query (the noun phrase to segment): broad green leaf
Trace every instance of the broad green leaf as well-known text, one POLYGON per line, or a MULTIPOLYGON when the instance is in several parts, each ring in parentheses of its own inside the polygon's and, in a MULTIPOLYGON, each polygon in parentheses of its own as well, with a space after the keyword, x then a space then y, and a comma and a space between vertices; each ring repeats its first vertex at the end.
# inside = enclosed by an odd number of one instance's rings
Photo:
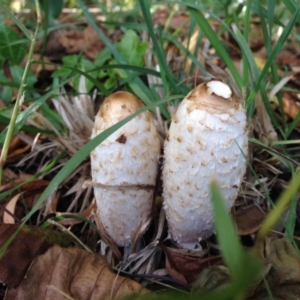
POLYGON ((25 44, 16 44, 14 45, 13 43, 20 40, 21 39, 19 35, 11 28, 5 24, 1 24, 0 27, 0 63, 2 64, 5 59, 8 59, 11 63, 12 64, 16 64, 16 65, 20 63, 26 54, 27 48, 25 44))
POLYGON ((97 65, 98 67, 102 66, 108 61, 112 58, 112 55, 108 48, 104 48, 104 49, 100 51, 96 58, 94 62, 94 66, 96 67, 97 65))
POLYGON ((117 48, 128 64, 133 65, 142 66, 144 62, 143 57, 148 46, 149 45, 145 42, 141 42, 140 38, 135 31, 134 31, 130 29, 125 32, 125 33, 121 41, 117 46, 117 48))
MULTIPOLYGON (((20 66, 16 65, 12 65, 10 68, 10 72, 12 76, 14 85, 18 86, 15 88, 18 88, 21 82, 24 70, 24 68, 20 66)), ((4 84, 0 90, 0 98, 7 104, 11 102, 12 101, 13 93, 13 88, 12 86, 8 84, 4 84)), ((30 71, 29 72, 27 80, 27 84, 26 89, 29 87, 33 87, 37 80, 36 76, 30 71)), ((9 80, 5 77, 2 70, 0 70, 0 79, 1 81, 5 81, 9 80)))

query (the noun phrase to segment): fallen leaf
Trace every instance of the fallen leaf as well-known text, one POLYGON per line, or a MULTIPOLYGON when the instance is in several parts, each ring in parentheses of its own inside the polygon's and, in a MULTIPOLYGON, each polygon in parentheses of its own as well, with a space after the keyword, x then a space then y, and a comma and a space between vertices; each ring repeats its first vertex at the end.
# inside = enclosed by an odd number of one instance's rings
POLYGON ((300 63, 300 60, 296 50, 294 54, 291 50, 285 49, 281 51, 276 55, 276 63, 277 65, 281 65, 285 67, 289 66, 293 71, 294 66, 295 67, 299 67, 300 63))
POLYGON ((204 269, 193 285, 193 291, 195 292, 199 292, 203 293, 204 291, 207 292, 217 290, 224 288, 229 284, 230 280, 230 274, 228 268, 224 266, 220 265, 215 265, 217 266, 213 266, 210 268, 204 269))
MULTIPOLYGON (((266 240, 265 253, 265 259, 271 266, 268 273, 264 277, 267 282, 273 296, 273 299, 298 299, 300 294, 300 258, 295 248, 290 241, 288 237, 285 237, 280 239, 276 238, 269 238, 266 240)), ((261 281, 249 299, 254 300, 266 300, 270 298, 264 281, 261 281)))
MULTIPOLYGON (((35 74, 38 77, 41 72, 44 71, 52 71, 56 69, 55 65, 49 64, 50 62, 49 58, 45 56, 43 56, 39 53, 33 53, 32 59, 33 61, 30 66, 30 68, 31 72, 35 74)), ((22 66, 25 66, 28 60, 28 53, 23 59, 21 63, 22 66)), ((57 45, 57 40, 56 43, 57 45)))
MULTIPOLYGON (((17 287, 23 278, 33 259, 44 252, 55 243, 64 246, 71 244, 71 238, 62 233, 50 229, 25 225, 9 246, 6 252, 0 260, 0 283, 4 283, 9 287, 17 287)), ((0 249, 5 243, 19 227, 19 225, 14 225, 2 224, 0 227, 0 249)))
POLYGON ((19 148, 14 150, 15 151, 9 152, 9 153, 7 157, 7 160, 12 160, 12 159, 21 155, 29 151, 31 147, 30 145, 26 145, 24 146, 19 148))
POLYGON ((221 256, 203 257, 208 251, 190 251, 182 249, 178 249, 166 247, 164 249, 166 256, 166 267, 171 277, 185 283, 193 283, 198 277, 201 272, 205 269, 211 266, 221 264, 222 260, 221 256))
MULTIPOLYGON (((84 50, 85 55, 89 58, 91 59, 95 59, 99 53, 104 47, 104 44, 97 33, 96 32, 91 26, 87 26, 84 30, 84 35, 85 39, 86 47, 84 50)), ((104 33, 106 32, 104 28, 101 28, 104 33)))
POLYGON ((67 217, 68 218, 63 218, 59 223, 65 226, 73 226, 82 222, 83 222, 83 220, 76 217, 86 218, 87 219, 91 217, 92 214, 93 216, 93 211, 96 211, 97 207, 96 208, 96 203, 94 200, 87 208, 83 210, 78 213, 64 213, 56 212, 56 216, 62 216, 66 215, 67 217), (71 217, 74 216, 74 218, 71 217))
POLYGON ((156 9, 152 16, 152 20, 154 25, 158 25, 159 24, 163 26, 163 27, 167 25, 170 29, 175 30, 179 28, 183 27, 184 32, 187 32, 189 23, 189 16, 186 14, 182 13, 178 13, 174 15, 170 18, 170 12, 168 9, 164 9, 158 8, 160 9, 156 9))
MULTIPOLYGON (((65 34, 65 30, 61 29, 60 29, 52 31, 48 34, 46 43, 44 51, 44 55, 48 57, 50 61, 60 61, 65 54, 66 56, 66 50, 64 46, 60 43, 58 42, 59 38, 65 34)), ((41 53, 41 50, 44 45, 44 44, 43 40, 41 40, 36 43, 35 52, 36 53, 41 53)))
POLYGON ((34 299, 54 299, 58 300, 63 299, 75 299, 88 300, 99 299, 103 300, 108 299, 119 299, 130 296, 147 294, 149 291, 133 280, 115 274, 104 258, 97 254, 74 248, 63 249, 58 246, 54 246, 44 254, 35 259, 20 286, 16 289, 9 289, 5 297, 6 300, 15 299, 29 300, 34 299))
POLYGON ((294 99, 291 93, 285 93, 284 91, 283 96, 283 102, 284 110, 285 114, 291 118, 291 119, 295 119, 298 114, 299 114, 300 110, 300 103, 294 99))
POLYGON ((6 209, 3 214, 3 224, 15 224, 15 219, 13 216, 15 212, 15 208, 18 201, 21 195, 22 194, 18 194, 13 197, 12 198, 5 206, 6 209))
POLYGON ((256 205, 250 205, 250 206, 240 209, 234 214, 234 219, 236 224, 237 232, 240 235, 246 235, 255 233, 260 227, 261 224, 265 217, 265 213, 256 205))
MULTIPOLYGON (((89 59, 95 59, 104 46, 104 43, 100 39, 96 32, 91 26, 87 26, 83 31, 75 31, 75 30, 67 32, 58 36, 58 41, 65 49, 67 53, 72 54, 78 53, 82 50, 89 59)), ((101 29, 105 31, 102 27, 101 29)))
POLYGON ((24 184, 24 181, 26 181, 33 176, 28 176, 28 178, 26 178, 20 177, 20 178, 10 182, 0 187, 0 192, 3 192, 14 188, 19 185, 20 185, 19 190, 20 191, 24 192, 29 191, 39 190, 43 189, 48 186, 48 184, 51 182, 47 180, 37 179, 31 182, 27 183, 24 184))

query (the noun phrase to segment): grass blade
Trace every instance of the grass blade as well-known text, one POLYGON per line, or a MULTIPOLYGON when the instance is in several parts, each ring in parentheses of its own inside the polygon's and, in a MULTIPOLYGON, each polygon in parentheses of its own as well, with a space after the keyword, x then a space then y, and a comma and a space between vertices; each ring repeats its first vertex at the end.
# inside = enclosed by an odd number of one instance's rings
MULTIPOLYGON (((294 0, 283 0, 283 2, 290 12, 291 13, 295 13, 293 12, 299 9, 299 1, 298 3, 294 0)), ((300 17, 298 20, 298 23, 300 23, 300 17)))
POLYGON ((26 37, 30 40, 32 39, 32 35, 30 31, 16 18, 14 14, 12 14, 10 10, 5 7, 0 1, 0 6, 5 12, 9 17, 9 18, 13 20, 26 37))
POLYGON ((271 230, 280 219, 286 208, 291 202, 295 197, 299 191, 300 187, 300 171, 298 170, 293 177, 289 183, 288 187, 284 191, 279 198, 273 210, 268 214, 259 231, 257 235, 256 243, 254 249, 254 251, 258 252, 261 244, 262 244, 265 238, 271 230))
POLYGON ((233 63, 232 60, 224 47, 220 41, 216 33, 214 32, 209 23, 200 10, 198 10, 188 5, 188 9, 198 24, 201 29, 209 40, 214 48, 215 48, 218 54, 227 66, 231 72, 234 79, 236 83, 240 89, 243 87, 243 81, 241 77, 233 63))
POLYGON ((160 67, 162 74, 162 78, 164 82, 168 81, 174 92, 179 93, 178 87, 175 83, 173 74, 172 74, 170 69, 167 64, 164 51, 162 49, 156 38, 156 36, 154 32, 153 27, 148 0, 139 0, 139 3, 150 35, 153 43, 154 48, 160 67))
POLYGON ((270 53, 262 71, 255 85, 254 89, 251 93, 246 101, 246 106, 249 106, 254 100, 256 93, 260 90, 261 84, 263 80, 267 74, 269 69, 275 58, 275 57, 281 49, 295 25, 299 16, 300 9, 299 7, 297 11, 296 11, 291 19, 284 29, 282 33, 271 52, 270 53))
POLYGON ((226 208, 224 201, 217 183, 214 180, 211 184, 211 191, 212 199, 214 207, 215 219, 215 223, 218 241, 221 249, 222 255, 227 266, 230 270, 233 277, 238 278, 237 276, 241 267, 242 259, 242 250, 237 237, 234 225, 226 208))

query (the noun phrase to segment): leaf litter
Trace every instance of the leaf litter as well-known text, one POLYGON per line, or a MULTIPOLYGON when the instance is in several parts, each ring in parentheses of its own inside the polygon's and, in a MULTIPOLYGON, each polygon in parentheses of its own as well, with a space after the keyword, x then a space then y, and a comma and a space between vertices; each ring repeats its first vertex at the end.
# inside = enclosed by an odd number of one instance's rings
MULTIPOLYGON (((136 280, 147 286, 163 284, 167 278, 174 278, 176 287, 186 288, 186 283, 192 288, 194 293, 218 289, 227 285, 230 278, 228 269, 224 266, 213 237, 202 243, 203 251, 188 251, 176 248, 167 238, 165 219, 159 201, 161 186, 159 186, 156 206, 156 217, 144 237, 144 244, 141 250, 132 253, 124 260, 122 250, 116 246, 98 225, 98 230, 87 222, 96 222, 92 188, 89 184, 90 172, 89 161, 84 161, 78 169, 62 183, 47 201, 33 221, 37 225, 54 216, 57 222, 76 235, 95 252, 99 252, 102 256, 75 248, 62 249, 52 244, 61 244, 56 239, 45 246, 43 237, 34 238, 34 228, 31 233, 21 231, 15 242, 24 244, 22 248, 14 246, 6 255, 10 259, 1 259, 0 264, 7 262, 5 277, 2 272, 1 281, 8 286, 6 299, 32 299, 40 295, 48 299, 69 297, 73 299, 108 299, 129 296, 135 293, 145 294, 149 292, 135 281, 127 279, 110 270, 110 266, 129 275, 137 275, 136 280), (16 274, 15 279, 11 282, 12 274, 16 274), (31 253, 24 260, 24 254, 31 253), (156 278, 151 281, 147 275, 156 278)), ((21 132, 15 138, 15 142, 12 146, 8 166, 22 173, 28 172, 30 176, 41 170, 63 151, 66 153, 57 166, 57 170, 89 140, 95 112, 103 98, 91 93, 87 94, 86 79, 80 75, 78 91, 80 95, 69 95, 70 90, 75 89, 72 80, 47 105, 57 114, 52 122, 46 118, 43 110, 34 111, 26 124, 54 132, 53 136, 37 135, 21 132)), ((248 171, 234 208, 233 214, 238 234, 247 238, 247 244, 253 244, 254 237, 271 206, 267 203, 267 194, 277 194, 285 188, 290 175, 284 159, 277 159, 276 150, 284 156, 285 152, 280 148, 272 146, 272 141, 278 141, 278 129, 274 127, 260 97, 256 97, 257 118, 250 123, 251 137, 268 145, 264 148, 258 143, 251 143, 249 162, 257 176, 248 171)), ((267 282, 275 299, 294 299, 299 293, 299 257, 294 247, 287 238, 280 238, 280 234, 273 233, 272 237, 267 239, 261 252, 265 265, 263 272, 264 282, 260 277, 249 293, 249 299, 268 299, 265 280, 267 282)), ((65 55, 83 53, 87 58, 94 60, 105 45, 89 25, 69 30, 57 30, 49 33, 45 50, 46 60, 55 61, 62 59, 65 55)), ((172 31, 181 28, 176 38, 193 53, 197 50, 198 59, 214 76, 229 79, 224 66, 213 50, 208 40, 204 38, 199 42, 199 31, 195 31, 190 42, 186 37, 189 20, 185 13, 180 11, 169 21, 169 12, 157 10, 152 22, 168 27, 172 31)), ((204 80, 207 75, 197 68, 192 68, 192 61, 188 58, 185 63, 184 53, 174 45, 167 43, 166 55, 174 73, 181 69, 185 70, 186 81, 195 84, 204 80)), ((277 56, 277 63, 289 66, 293 73, 289 74, 276 91, 287 86, 293 89, 299 89, 297 63, 293 49, 289 49, 287 53, 283 51, 277 56)), ((250 39, 250 48, 255 52, 258 66, 263 67, 266 57, 260 25, 254 21, 250 29, 257 39, 250 39)), ((1 188, 3 192, 20 185, 19 190, 4 198, 4 203, 10 204, 9 212, 15 215, 15 209, 12 204, 24 192, 36 189, 26 188, 25 180, 20 180, 15 175, 13 181, 5 183, 1 188)), ((293 121, 299 113, 299 95, 284 91, 283 96, 284 113, 293 121)), ((241 66, 240 51, 226 33, 220 37, 228 46, 237 65, 241 66)), ((44 189, 56 172, 55 168, 45 172, 31 184, 44 189)), ((147 75, 149 83, 163 97, 162 82, 153 76, 147 75)), ((117 29, 113 34, 101 24, 101 28, 114 43, 122 40, 122 34, 117 29)), ((160 70, 151 51, 145 63, 150 68, 160 70)), ((16 227, 12 224, 7 235, 1 234, 1 246, 16 227)), ((20 221, 33 204, 23 207, 18 215, 20 221)), ((167 121, 160 121, 160 133, 164 136, 167 126, 167 121)), ((279 103, 276 97, 272 99, 274 112, 279 110, 279 103)), ((3 223, 13 219, 8 218, 8 212, 2 211, 3 223)), ((120 51, 128 46, 124 40, 117 46, 120 51)), ((31 69, 38 77, 43 72, 41 68, 31 69)), ((128 59, 134 62, 135 55, 127 50, 128 59)), ((213 20, 211 24, 217 31, 220 25, 213 20)), ((152 45, 148 36, 144 36, 143 42, 152 45)), ((119 79, 111 78, 109 80, 118 86, 119 79)), ((299 130, 297 126, 292 134, 298 136, 299 130)), ((136 37, 129 33, 131 41, 136 41, 136 37)), ((175 111, 174 107, 168 106, 169 111, 175 111)), ((41 45, 36 49, 38 53, 41 45)))

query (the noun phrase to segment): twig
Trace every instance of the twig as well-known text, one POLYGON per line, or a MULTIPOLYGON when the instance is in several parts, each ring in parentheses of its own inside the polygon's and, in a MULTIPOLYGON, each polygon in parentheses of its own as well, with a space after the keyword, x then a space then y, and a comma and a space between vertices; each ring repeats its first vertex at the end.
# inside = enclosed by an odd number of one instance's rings
POLYGON ((61 231, 71 236, 78 244, 82 246, 82 248, 89 252, 93 253, 93 251, 82 242, 81 241, 78 237, 77 237, 70 231, 62 225, 57 222, 56 222, 52 220, 47 220, 47 222, 58 227, 61 231))

